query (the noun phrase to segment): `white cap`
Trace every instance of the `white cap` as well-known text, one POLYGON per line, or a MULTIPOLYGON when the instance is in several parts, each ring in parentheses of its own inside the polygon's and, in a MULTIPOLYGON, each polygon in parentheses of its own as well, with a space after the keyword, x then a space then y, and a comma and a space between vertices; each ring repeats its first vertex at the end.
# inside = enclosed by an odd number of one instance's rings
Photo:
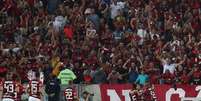
POLYGON ((84 13, 84 14, 88 14, 92 13, 92 9, 91 8, 87 8, 84 13))

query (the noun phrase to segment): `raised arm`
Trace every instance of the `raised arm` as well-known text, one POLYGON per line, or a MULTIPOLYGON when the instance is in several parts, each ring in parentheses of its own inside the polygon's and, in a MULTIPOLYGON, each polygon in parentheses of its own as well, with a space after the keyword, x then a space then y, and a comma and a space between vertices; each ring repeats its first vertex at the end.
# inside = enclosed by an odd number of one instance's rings
POLYGON ((123 68, 127 69, 127 66, 126 65, 130 62, 130 58, 123 64, 123 68))
POLYGON ((143 65, 143 63, 140 57, 138 55, 137 59, 140 63, 141 68, 143 65))
POLYGON ((81 12, 84 11, 84 8, 86 4, 86 0, 81 0, 82 3, 80 9, 79 9, 81 12))
POLYGON ((159 62, 164 62, 164 60, 161 55, 162 54, 157 54, 156 58, 159 60, 161 61, 159 62))
POLYGON ((183 59, 183 60, 178 63, 176 63, 176 66, 180 65, 184 63, 187 57, 187 55, 185 55, 183 59))

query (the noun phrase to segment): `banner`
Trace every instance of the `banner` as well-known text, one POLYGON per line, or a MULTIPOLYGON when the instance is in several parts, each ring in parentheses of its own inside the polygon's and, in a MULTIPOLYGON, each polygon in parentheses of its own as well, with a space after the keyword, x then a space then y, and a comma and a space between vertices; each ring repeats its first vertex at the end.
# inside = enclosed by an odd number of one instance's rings
POLYGON ((155 92, 158 99, 158 101, 181 101, 181 98, 193 98, 191 99, 200 98, 201 96, 201 86, 183 85, 177 85, 176 88, 171 87, 173 86, 167 85, 155 85, 155 92))
MULTIPOLYGON (((129 94, 130 90, 132 89, 132 85, 130 84, 103 84, 97 85, 99 84, 96 84, 92 85, 77 85, 77 93, 80 99, 82 96, 82 92, 86 91, 94 95, 89 98, 93 101, 131 101, 129 94)), ((157 100, 155 101, 193 101, 193 100, 197 101, 201 101, 201 86, 189 85, 178 85, 175 87, 174 87, 170 85, 154 85, 154 92, 156 96, 157 100), (192 99, 190 100, 180 100, 182 99, 192 99), (197 100, 198 99, 200 100, 197 100)), ((60 100, 63 101, 65 100, 60 100)), ((65 86, 64 88, 66 88, 65 86)))
MULTIPOLYGON (((60 100, 58 101, 66 101, 65 98, 69 98, 75 95, 76 95, 79 99, 82 98, 82 94, 85 90, 86 91, 93 95, 89 98, 93 101, 131 101, 129 94, 130 90, 132 89, 132 85, 130 84, 95 84, 93 85, 70 85, 72 86, 61 85, 60 100), (75 91, 75 93, 73 92, 67 92, 71 87, 73 91, 75 91)), ((174 87, 170 85, 154 85, 154 92, 156 96, 157 100, 155 101, 201 101, 201 86, 197 85, 178 85, 175 87, 174 87), (186 100, 189 99, 191 100, 186 100)), ((43 101, 48 101, 46 97, 47 96, 43 91, 43 101)), ((0 101, 2 93, 0 90, 0 101)))
POLYGON ((132 88, 132 85, 130 84, 103 84, 99 86, 101 87, 100 88, 102 101, 130 101, 129 93, 132 88))
MULTIPOLYGON (((154 85, 154 91, 156 95, 157 99, 157 101, 181 101, 181 98, 186 99, 190 98, 195 100, 196 98, 201 100, 201 86, 185 85, 177 85, 175 89, 172 85, 154 85)), ((104 84, 100 85, 101 96, 101 100, 104 101, 131 101, 129 94, 129 93, 132 88, 133 87, 129 84, 113 84, 109 85, 107 84, 104 84)))
POLYGON ((86 91, 93 95, 93 96, 90 97, 91 101, 102 101, 101 98, 100 94, 101 95, 100 89, 100 85, 94 84, 92 85, 83 85, 79 87, 79 92, 78 90, 79 94, 79 98, 80 97, 83 95, 81 93, 85 91, 86 91))

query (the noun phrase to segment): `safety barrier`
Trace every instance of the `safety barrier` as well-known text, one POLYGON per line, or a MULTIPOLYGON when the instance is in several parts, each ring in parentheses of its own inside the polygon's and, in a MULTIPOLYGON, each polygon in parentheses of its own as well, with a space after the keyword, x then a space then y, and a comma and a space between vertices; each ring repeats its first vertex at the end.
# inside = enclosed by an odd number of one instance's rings
MULTIPOLYGON (((129 94, 130 90, 132 89, 132 85, 130 84, 94 84, 90 85, 67 85, 61 85, 60 100, 61 101, 66 101, 63 99, 73 97, 74 94, 80 98, 82 97, 82 93, 85 91, 89 92, 91 95, 90 99, 92 100, 90 101, 131 101, 129 94)), ((199 101, 201 101, 201 86, 197 85, 178 85, 175 87, 174 88, 170 85, 154 85, 154 93, 157 99, 156 101, 185 101, 189 99, 199 101)), ((47 96, 47 95, 43 90, 43 101, 48 101, 47 96)), ((1 96, 1 91, 0 94, 1 96)), ((26 94, 25 97, 26 99, 26 94)))

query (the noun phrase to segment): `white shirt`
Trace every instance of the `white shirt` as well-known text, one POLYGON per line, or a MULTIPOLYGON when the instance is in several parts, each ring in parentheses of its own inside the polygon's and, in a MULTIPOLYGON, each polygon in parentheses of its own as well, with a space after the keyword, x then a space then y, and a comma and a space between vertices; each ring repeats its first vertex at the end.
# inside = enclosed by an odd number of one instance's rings
POLYGON ((165 63, 167 64, 163 64, 163 72, 164 74, 166 70, 169 70, 171 74, 175 74, 174 73, 176 69, 175 70, 176 65, 174 64, 169 64, 165 63))
POLYGON ((114 3, 110 5, 111 9, 111 18, 114 19, 117 15, 119 10, 123 9, 125 6, 125 2, 117 2, 116 6, 114 3))
POLYGON ((141 45, 144 41, 144 39, 147 35, 147 34, 146 30, 142 29, 138 29, 137 31, 137 35, 141 37, 140 43, 141 45))
POLYGON ((145 38, 147 33, 146 30, 142 29, 138 29, 137 32, 137 36, 138 34, 141 38, 145 38))
POLYGON ((55 16, 55 21, 53 23, 54 28, 58 31, 59 30, 63 28, 65 24, 65 20, 66 21, 64 17, 62 16, 57 16, 56 18, 55 16))

